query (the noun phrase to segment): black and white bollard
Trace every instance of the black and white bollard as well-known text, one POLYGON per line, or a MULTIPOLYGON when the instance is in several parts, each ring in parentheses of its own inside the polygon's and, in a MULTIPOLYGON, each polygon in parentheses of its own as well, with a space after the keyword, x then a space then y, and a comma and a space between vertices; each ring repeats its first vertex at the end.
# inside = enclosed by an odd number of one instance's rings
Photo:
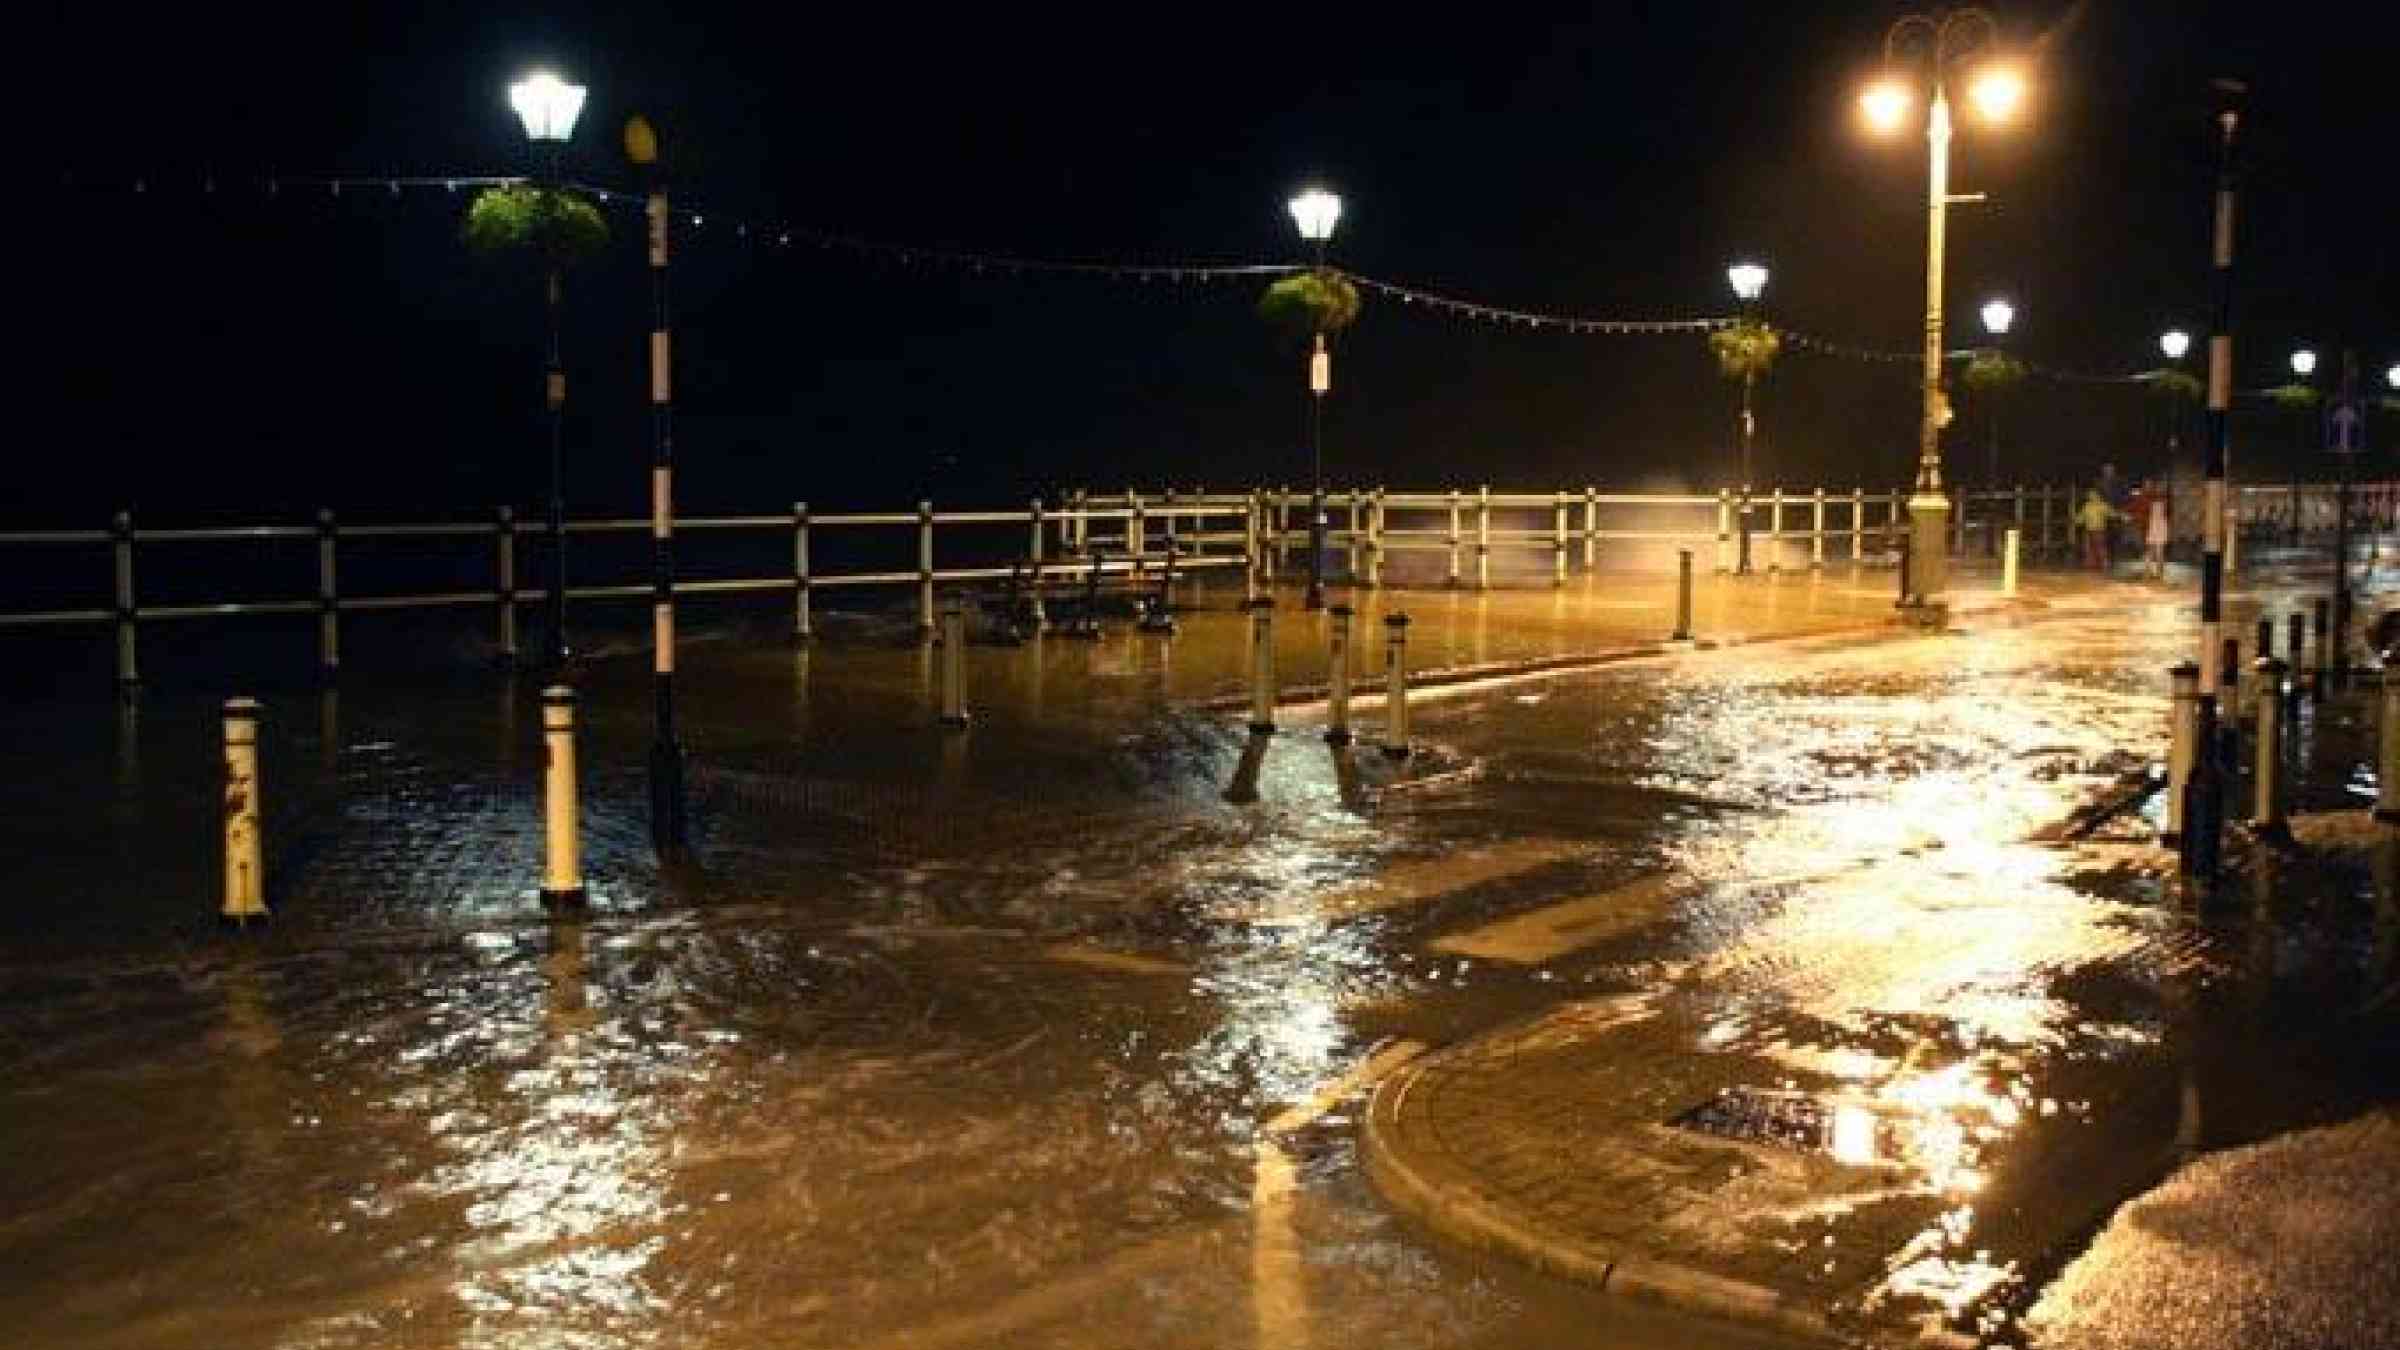
POLYGON ((2380 823, 2400 824, 2400 649, 2385 652, 2378 704, 2378 787, 2373 819, 2380 823))
MULTIPOLYGON (((2014 599, 2018 593, 2020 530, 2014 526, 2004 532, 2002 563, 2002 596, 2014 599)), ((2022 502, 2021 495, 2018 502, 2021 508, 2022 502)))
POLYGON ((1692 628, 1693 562, 1692 550, 1687 547, 1678 549, 1678 586, 1675 628, 1670 639, 1676 642, 1689 642, 1693 640, 1692 628))
POLYGON ((952 729, 964 729, 970 721, 965 698, 966 612, 963 600, 953 595, 940 609, 941 681, 940 723, 952 729))
POLYGON ((1261 596, 1246 603, 1251 617, 1252 664, 1250 733, 1255 737, 1273 736, 1276 730, 1274 717, 1276 694, 1273 623, 1274 603, 1270 596, 1261 596))
POLYGON ((552 685, 543 690, 545 857, 540 903, 550 909, 580 907, 587 899, 580 868, 579 812, 576 754, 576 693, 566 685, 552 685))
POLYGON ((2279 692, 2284 672, 2284 663, 2271 657, 2260 657, 2254 664, 2256 721, 2255 798, 2251 830, 2261 836, 2278 837, 2288 833, 2284 802, 2282 701, 2279 692))
POLYGON ((2168 765, 2167 810, 2165 826, 2160 835, 2160 843, 2171 847, 2179 845, 2183 835, 2186 790, 2196 759, 2196 750, 2199 668, 2195 662, 2185 661, 2171 668, 2172 694, 2170 756, 2168 765))
POLYGON ((1410 621, 1406 614, 1396 613, 1386 616, 1386 678, 1387 724, 1384 753, 1391 758, 1406 758, 1411 751, 1406 663, 1406 631, 1410 621))
POLYGON ((1348 605, 1334 605, 1328 611, 1330 622, 1328 725, 1324 738, 1329 745, 1342 746, 1350 744, 1353 738, 1350 723, 1351 670, 1351 634, 1354 611, 1348 605))
POLYGON ((269 917, 263 898, 263 859, 257 741, 261 706, 254 698, 236 697, 223 704, 223 780, 224 880, 220 916, 235 927, 269 917))

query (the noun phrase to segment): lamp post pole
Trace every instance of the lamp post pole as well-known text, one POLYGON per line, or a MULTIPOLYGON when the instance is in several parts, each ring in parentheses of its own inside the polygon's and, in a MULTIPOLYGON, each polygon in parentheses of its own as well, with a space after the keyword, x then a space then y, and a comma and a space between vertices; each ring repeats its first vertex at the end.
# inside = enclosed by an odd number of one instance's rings
MULTIPOLYGON (((547 667, 555 672, 566 667, 571 655, 566 634, 566 579, 563 491, 563 410, 567 391, 561 356, 562 261, 552 240, 545 275, 546 334, 544 380, 549 466, 548 530, 552 565, 548 599, 547 667)), ((536 150, 539 174, 535 181, 537 211, 553 208, 548 197, 559 190, 560 160, 585 98, 585 89, 547 72, 538 72, 510 86, 508 96, 536 150)))
MULTIPOLYGON (((1324 608, 1324 558, 1328 528, 1322 446, 1323 400, 1330 390, 1330 359, 1321 325, 1315 333, 1309 360, 1309 430, 1312 464, 1312 483, 1309 530, 1310 563, 1304 606, 1312 611, 1324 608)), ((1341 212, 1341 198, 1322 188, 1309 188, 1292 198, 1287 206, 1303 239, 1313 247, 1315 271, 1320 279, 1325 277, 1327 246, 1341 212)))
POLYGON ((648 264, 652 283, 652 326, 649 341, 650 388, 653 434, 651 485, 653 554, 654 663, 654 740, 649 760, 653 850, 663 859, 681 859, 688 844, 683 752, 677 735, 674 684, 676 650, 671 341, 668 268, 672 218, 663 163, 654 127, 638 115, 627 123, 623 138, 628 156, 650 179, 645 208, 648 264))
POLYGON ((2241 85, 2219 80, 2217 89, 2225 101, 2217 118, 2221 137, 2212 244, 2212 294, 2206 434, 2203 449, 2204 490, 2199 639, 2200 680, 2195 714, 2197 758, 2187 793, 2180 864, 2186 878, 2213 878, 2217 870, 2223 807, 2223 780, 2216 770, 2218 703, 2222 682, 2222 599, 2226 527, 2226 477, 2233 362, 2232 310, 2235 206, 2234 145, 2241 85))
MULTIPOLYGON (((1737 524, 1738 536, 1737 575, 1750 575, 1753 569, 1751 515, 1754 490, 1754 403, 1755 363, 1745 359, 1742 375, 1740 418, 1740 479, 1737 524)), ((1758 303, 1769 278, 1768 269, 1754 262, 1742 262, 1728 268, 1726 275, 1740 305, 1742 323, 1756 324, 1758 303)))

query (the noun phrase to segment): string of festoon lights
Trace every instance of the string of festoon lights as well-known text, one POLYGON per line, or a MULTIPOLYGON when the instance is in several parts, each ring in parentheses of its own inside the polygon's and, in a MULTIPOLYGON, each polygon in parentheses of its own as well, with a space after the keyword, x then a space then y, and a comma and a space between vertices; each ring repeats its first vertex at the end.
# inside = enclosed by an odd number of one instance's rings
MULTIPOLYGON (((902 243, 678 204, 675 221, 698 239, 727 238, 762 250, 836 252, 897 263, 993 276, 1067 275, 1136 282, 1201 283, 1289 276, 1313 269, 1300 262, 1134 262, 1052 258, 902 243)), ((69 176, 67 186, 88 190, 112 189, 150 197, 190 191, 212 197, 250 194, 273 199, 399 197, 416 191, 446 193, 535 182, 526 174, 267 174, 222 175, 205 172, 99 180, 69 176)), ((1709 332, 1735 325, 1734 317, 1615 318, 1519 308, 1488 303, 1337 267, 1324 269, 1367 292, 1428 312, 1499 326, 1577 335, 1653 335, 1709 332)), ((1921 364, 1921 351, 1884 350, 1841 342, 1777 324, 1772 326, 1787 351, 1882 364, 1921 364)), ((2020 361, 2028 375, 2069 383, 2138 384, 2157 379, 2157 372, 2098 376, 2020 361)), ((562 185, 604 205, 638 213, 644 194, 573 180, 562 185)))

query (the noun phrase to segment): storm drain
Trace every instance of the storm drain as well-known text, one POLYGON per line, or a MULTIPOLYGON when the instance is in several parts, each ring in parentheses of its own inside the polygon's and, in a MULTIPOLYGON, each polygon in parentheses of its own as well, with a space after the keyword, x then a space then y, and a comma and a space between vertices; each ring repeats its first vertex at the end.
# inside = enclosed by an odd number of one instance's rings
POLYGON ((1833 1146, 1834 1112, 1825 1102, 1805 1093, 1731 1087, 1669 1119, 1669 1125, 1714 1137, 1812 1152, 1826 1152, 1833 1146))

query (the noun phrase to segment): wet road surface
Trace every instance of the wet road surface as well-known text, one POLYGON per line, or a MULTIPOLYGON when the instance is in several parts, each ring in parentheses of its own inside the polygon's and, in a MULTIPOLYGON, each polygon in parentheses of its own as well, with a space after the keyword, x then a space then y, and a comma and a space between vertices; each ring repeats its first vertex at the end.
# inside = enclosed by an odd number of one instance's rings
POLYGON ((1225 803, 1249 745, 1236 721, 1177 707, 1161 653, 1133 643, 990 655, 1016 671, 963 739, 923 726, 921 692, 889 677, 920 655, 725 647, 686 663, 702 862, 662 873, 648 861, 642 821, 640 671, 603 663, 587 680, 586 823, 595 906, 581 921, 545 923, 530 903, 538 851, 531 688, 467 679, 290 701, 268 744, 273 930, 233 943, 175 915, 207 913, 212 722, 202 698, 155 698, 131 728, 80 704, 34 708, 22 726, 14 817, 22 911, 11 923, 0 1105, 0 1317, 33 1344, 347 1346, 1161 1345, 1431 1346, 1772 1344, 1463 1254, 1393 1218, 1359 1174, 1350 1124, 1375 1069, 1576 996, 1637 995, 1809 1078, 1847 1081, 1923 1124, 1904 1187, 1931 1234, 1891 1266, 1887 1297, 1941 1302, 1990 1288, 2011 1265, 2009 1197, 1976 1196, 1985 1156, 2164 1101, 2172 1132, 2193 1021, 2246 983, 2274 990, 2281 1015, 2206 1066, 2209 1141, 2339 1114, 2374 1091, 2317 1032, 2392 974, 2372 894, 2329 905, 2304 940, 2192 920, 2108 852, 2019 845, 2106 778, 2111 751, 2156 745, 2189 616, 2114 602, 1960 636, 1739 647, 1451 693, 1420 706, 1418 784, 1366 746, 1338 756, 1296 722, 1252 759, 1256 804, 1225 803))

